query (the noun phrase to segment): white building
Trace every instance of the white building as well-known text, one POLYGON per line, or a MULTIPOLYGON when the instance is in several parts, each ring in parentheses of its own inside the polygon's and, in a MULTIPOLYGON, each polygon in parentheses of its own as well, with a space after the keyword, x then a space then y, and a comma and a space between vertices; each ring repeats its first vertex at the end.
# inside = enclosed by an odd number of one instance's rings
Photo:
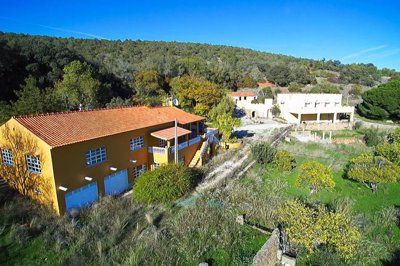
POLYGON ((312 94, 293 93, 289 94, 277 94, 277 104, 279 107, 281 112, 281 116, 290 123, 299 124, 305 122, 313 122, 317 123, 324 122, 328 122, 335 123, 342 120, 353 121, 354 115, 354 107, 346 106, 342 106, 342 94, 312 94))
POLYGON ((271 118, 270 110, 272 106, 272 99, 265 99, 264 103, 252 103, 252 101, 257 99, 258 97, 257 93, 253 91, 239 91, 237 92, 232 92, 231 95, 237 107, 245 112, 248 117, 255 118, 271 118))

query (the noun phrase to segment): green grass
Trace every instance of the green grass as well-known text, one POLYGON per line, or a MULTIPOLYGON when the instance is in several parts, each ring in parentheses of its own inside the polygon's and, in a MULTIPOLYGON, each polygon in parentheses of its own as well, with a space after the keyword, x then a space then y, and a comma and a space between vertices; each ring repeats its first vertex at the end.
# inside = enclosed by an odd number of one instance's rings
POLYGON ((233 264, 238 261, 248 260, 246 261, 249 262, 244 265, 251 264, 252 259, 265 243, 269 236, 265 235, 258 231, 247 226, 243 227, 244 236, 241 240, 241 245, 236 245, 234 250, 228 250, 221 248, 217 248, 207 253, 203 257, 203 261, 207 261, 212 265, 225 266, 223 265, 229 266, 233 264))
POLYGON ((304 144, 296 142, 281 145, 280 149, 286 149, 294 153, 296 158, 297 164, 300 165, 307 160, 315 160, 330 166, 333 170, 333 178, 335 182, 335 187, 331 190, 321 190, 315 195, 310 196, 309 189, 307 188, 296 187, 295 182, 298 172, 298 168, 294 169, 288 176, 278 172, 274 169, 270 169, 266 174, 265 178, 281 178, 287 181, 289 185, 287 192, 287 196, 291 198, 296 197, 305 197, 303 198, 314 197, 316 201, 331 205, 336 200, 342 198, 349 198, 354 201, 354 212, 372 213, 391 206, 400 206, 400 183, 380 184, 376 193, 374 193, 363 184, 344 178, 344 169, 348 161, 352 158, 364 152, 370 152, 371 149, 361 144, 341 145, 326 145, 314 143, 304 144))
MULTIPOLYGON (((350 159, 364 152, 372 152, 371 148, 367 147, 363 144, 339 145, 327 145, 315 143, 307 143, 291 142, 289 143, 282 143, 277 149, 287 149, 294 154, 297 162, 297 166, 299 166, 307 160, 315 160, 330 166, 332 170, 335 183, 335 187, 330 190, 323 189, 312 195, 311 196, 309 188, 296 186, 296 179, 299 173, 297 167, 290 173, 282 173, 270 166, 265 169, 263 178, 264 180, 275 179, 285 180, 288 186, 284 193, 286 199, 300 198, 309 202, 320 203, 334 207, 338 200, 345 199, 350 199, 352 203, 351 212, 353 216, 362 215, 367 219, 374 220, 379 219, 379 215, 384 209, 392 207, 400 208, 400 183, 379 184, 377 192, 374 193, 363 184, 344 178, 344 170, 346 165, 350 159)), ((393 225, 389 234, 391 242, 387 244, 387 249, 392 251, 400 248, 400 227, 393 225)), ((373 232, 368 233, 367 237, 372 240, 381 239, 387 237, 387 232, 379 232, 386 229, 381 229, 379 220, 375 225, 373 232)), ((251 171, 259 171, 259 165, 251 171)), ((242 183, 247 184, 244 180, 242 183)))
POLYGON ((8 234, 5 232, 0 235, 0 265, 33 265, 58 265, 57 259, 60 254, 56 253, 53 249, 48 249, 44 243, 42 242, 40 238, 36 238, 31 240, 27 240, 20 244, 15 242, 11 240, 8 234))

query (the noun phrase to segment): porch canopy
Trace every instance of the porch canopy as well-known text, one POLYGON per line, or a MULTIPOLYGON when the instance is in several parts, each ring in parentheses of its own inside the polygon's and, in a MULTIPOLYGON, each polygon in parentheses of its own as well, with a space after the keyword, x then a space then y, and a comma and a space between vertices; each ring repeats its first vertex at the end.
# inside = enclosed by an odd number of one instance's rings
MULTIPOLYGON (((157 138, 165 140, 170 140, 175 138, 175 127, 170 127, 172 128, 169 128, 153 132, 150 135, 157 138)), ((191 131, 180 127, 177 127, 177 137, 180 137, 191 133, 191 131)))

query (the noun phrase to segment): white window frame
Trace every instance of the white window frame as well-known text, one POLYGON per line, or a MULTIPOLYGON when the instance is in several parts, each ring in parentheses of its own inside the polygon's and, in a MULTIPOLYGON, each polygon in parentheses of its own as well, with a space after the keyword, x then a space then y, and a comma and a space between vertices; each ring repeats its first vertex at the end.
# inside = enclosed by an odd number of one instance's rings
POLYGON ((139 165, 135 167, 133 167, 133 174, 134 178, 136 178, 140 176, 142 174, 147 170, 147 167, 144 163, 143 165, 139 165))
POLYGON ((132 151, 136 151, 141 149, 144 148, 144 137, 142 136, 134 138, 133 137, 130 141, 130 150, 132 151))
POLYGON ((107 154, 106 149, 105 147, 101 147, 99 148, 91 149, 85 153, 86 164, 87 166, 91 166, 99 164, 107 160, 107 154))
POLYGON ((29 172, 37 174, 41 174, 42 171, 41 166, 40 160, 39 156, 31 155, 27 155, 25 156, 27 168, 29 172))
POLYGON ((13 158, 12 151, 11 149, 2 148, 1 151, 3 165, 4 164, 9 166, 13 166, 14 164, 13 158))

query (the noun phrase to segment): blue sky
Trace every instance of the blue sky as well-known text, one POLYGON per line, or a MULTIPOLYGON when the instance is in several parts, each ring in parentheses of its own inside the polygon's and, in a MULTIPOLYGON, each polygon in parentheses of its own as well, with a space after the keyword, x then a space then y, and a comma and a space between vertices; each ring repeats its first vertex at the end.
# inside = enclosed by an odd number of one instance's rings
POLYGON ((323 59, 337 59, 345 63, 359 62, 373 63, 379 67, 388 67, 400 70, 400 1, 372 1, 366 0, 308 1, 304 0, 292 1, 227 1, 223 0, 183 1, 135 1, 71 0, 67 1, 45 0, 38 1, 14 0, 0 0, 0 31, 67 37, 117 39, 131 39, 210 43, 236 46, 306 58, 323 59))

